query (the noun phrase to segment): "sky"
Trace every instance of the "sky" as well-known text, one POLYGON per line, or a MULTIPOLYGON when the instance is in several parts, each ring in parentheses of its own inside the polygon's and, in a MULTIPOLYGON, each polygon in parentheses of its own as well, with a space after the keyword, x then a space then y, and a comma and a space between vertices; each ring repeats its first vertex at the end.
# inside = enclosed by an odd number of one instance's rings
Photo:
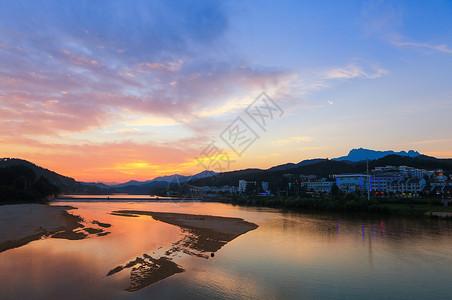
POLYGON ((130 180, 148 180, 158 176, 173 174, 195 174, 207 169, 219 172, 249 168, 268 168, 275 165, 315 158, 331 158, 346 155, 351 149, 360 147, 378 150, 416 150, 424 154, 442 158, 452 158, 451 110, 452 106, 452 1, 273 1, 6 1, 0 0, 0 157, 21 158, 80 181, 123 182, 130 180))

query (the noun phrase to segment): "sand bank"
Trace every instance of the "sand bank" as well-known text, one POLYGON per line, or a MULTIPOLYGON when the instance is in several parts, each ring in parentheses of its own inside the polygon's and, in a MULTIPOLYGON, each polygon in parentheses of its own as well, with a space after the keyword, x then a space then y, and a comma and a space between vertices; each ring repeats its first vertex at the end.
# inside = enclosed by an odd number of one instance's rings
POLYGON ((0 206, 0 252, 19 247, 24 245, 32 241, 47 237, 69 239, 73 240, 86 238, 90 234, 97 233, 98 236, 107 234, 102 230, 96 230, 93 228, 85 228, 81 217, 68 213, 68 210, 72 210, 76 208, 69 206, 53 206, 37 204, 18 204, 16 205, 6 205, 0 206))
POLYGON ((131 280, 130 286, 126 290, 130 292, 136 291, 177 273, 184 272, 183 268, 173 261, 173 258, 182 254, 209 259, 209 252, 211 256, 223 246, 237 237, 249 231, 256 229, 258 225, 251 223, 239 218, 222 217, 205 215, 197 215, 174 213, 168 213, 145 211, 122 210, 112 212, 113 215, 128 217, 136 217, 139 215, 148 215, 156 220, 180 227, 184 234, 182 239, 173 243, 171 248, 166 250, 163 255, 158 256, 154 253, 150 254, 145 254, 123 265, 115 267, 107 273, 107 276, 111 276, 125 269, 131 268, 130 280, 131 280))

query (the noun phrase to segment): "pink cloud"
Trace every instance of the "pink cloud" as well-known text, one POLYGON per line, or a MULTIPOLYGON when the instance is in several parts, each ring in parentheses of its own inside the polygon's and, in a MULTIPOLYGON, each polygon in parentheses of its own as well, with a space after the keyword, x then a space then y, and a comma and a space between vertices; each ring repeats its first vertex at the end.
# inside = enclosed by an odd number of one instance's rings
POLYGON ((79 180, 89 181, 94 180, 117 181, 124 181, 132 179, 147 180, 162 174, 167 171, 178 170, 183 173, 193 171, 195 166, 189 163, 199 154, 199 144, 207 142, 205 137, 194 137, 177 141, 173 143, 158 143, 140 144, 128 141, 101 143, 69 144, 52 144, 44 143, 31 139, 19 137, 0 138, 2 145, 15 145, 25 146, 34 150, 30 152, 23 150, 2 151, 2 156, 9 157, 18 157, 26 159, 64 175, 73 177, 79 180))

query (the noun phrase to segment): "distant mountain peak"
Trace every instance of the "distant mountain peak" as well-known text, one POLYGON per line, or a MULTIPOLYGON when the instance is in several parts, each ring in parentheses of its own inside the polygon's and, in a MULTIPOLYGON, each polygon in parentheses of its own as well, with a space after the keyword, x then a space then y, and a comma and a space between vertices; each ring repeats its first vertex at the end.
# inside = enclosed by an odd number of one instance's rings
POLYGON ((385 151, 380 151, 362 148, 352 149, 347 156, 343 156, 338 158, 334 158, 333 160, 340 161, 349 161, 356 162, 363 161, 367 159, 370 160, 374 160, 382 158, 386 156, 395 154, 396 155, 411 157, 416 157, 422 155, 418 152, 413 150, 396 152, 391 150, 385 151))
POLYGON ((155 182, 179 183, 183 183, 188 181, 200 179, 213 176, 217 174, 216 172, 207 170, 205 170, 197 174, 190 176, 179 175, 179 174, 168 175, 157 177, 151 180, 144 181, 140 181, 132 180, 127 182, 114 185, 111 186, 117 188, 118 188, 130 186, 138 186, 142 185, 142 186, 155 182))

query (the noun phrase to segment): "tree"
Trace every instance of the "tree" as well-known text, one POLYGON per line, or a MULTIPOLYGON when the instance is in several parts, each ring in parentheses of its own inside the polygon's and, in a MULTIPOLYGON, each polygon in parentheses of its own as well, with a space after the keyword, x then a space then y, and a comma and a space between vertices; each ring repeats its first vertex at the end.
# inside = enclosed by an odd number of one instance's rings
POLYGON ((25 202, 43 202, 50 196, 55 195, 59 192, 58 187, 49 182, 46 178, 42 176, 37 180, 35 180, 35 174, 33 170, 25 166, 18 165, 4 168, 0 168, 0 202, 4 203, 25 202))
POLYGON ((43 176, 42 175, 39 179, 32 184, 31 189, 32 191, 37 192, 37 196, 40 198, 45 198, 45 197, 54 195, 58 194, 59 190, 56 186, 52 184, 43 176))
POLYGON ((331 194, 336 198, 338 198, 339 194, 339 189, 337 185, 335 184, 337 183, 334 183, 331 189, 331 194))

